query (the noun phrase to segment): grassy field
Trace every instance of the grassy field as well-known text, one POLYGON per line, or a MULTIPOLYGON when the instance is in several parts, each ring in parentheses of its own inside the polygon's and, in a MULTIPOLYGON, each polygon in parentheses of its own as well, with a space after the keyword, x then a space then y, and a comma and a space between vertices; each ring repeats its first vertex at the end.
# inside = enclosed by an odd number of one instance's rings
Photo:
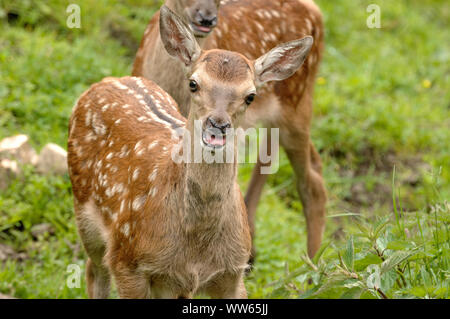
MULTIPOLYGON (((381 9, 382 29, 369 29, 366 25, 368 0, 317 0, 324 14, 326 29, 326 50, 316 88, 312 137, 324 161, 324 174, 329 195, 327 227, 323 250, 311 261, 305 255, 305 226, 301 205, 294 189, 295 181, 286 156, 282 153, 280 159, 280 171, 268 180, 258 211, 256 244, 258 255, 254 271, 245 279, 250 298, 449 298, 450 278, 449 248, 450 196, 450 4, 444 0, 377 0, 381 9)), ((0 1, 0 138, 20 133, 28 134, 37 150, 50 141, 66 147, 68 121, 72 107, 78 96, 91 84, 107 76, 122 76, 130 73, 133 57, 148 20, 158 7, 147 0, 100 1, 72 1, 80 4, 82 11, 82 29, 66 28, 66 1, 0 1)), ((68 264, 78 264, 84 269, 85 256, 78 239, 73 214, 71 187, 68 177, 42 177, 27 167, 24 177, 0 194, 0 244, 11 245, 17 256, 0 264, 0 293, 22 298, 86 298, 84 279, 80 288, 68 289, 68 264), (31 234, 32 226, 50 222, 55 232, 35 238, 31 234)), ((252 166, 245 165, 240 168, 241 187, 245 190, 252 166)))

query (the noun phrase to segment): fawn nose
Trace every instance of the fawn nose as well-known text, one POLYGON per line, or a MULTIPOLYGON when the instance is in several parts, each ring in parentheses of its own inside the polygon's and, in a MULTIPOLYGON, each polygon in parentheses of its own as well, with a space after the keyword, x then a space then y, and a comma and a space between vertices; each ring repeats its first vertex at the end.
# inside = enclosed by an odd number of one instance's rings
POLYGON ((217 24, 217 15, 208 11, 206 12, 198 11, 196 17, 196 22, 201 26, 207 27, 211 28, 216 26, 217 24))
POLYGON ((231 124, 230 122, 223 119, 219 119, 211 117, 209 117, 206 124, 207 128, 213 128, 219 130, 223 134, 225 134, 227 129, 231 128, 231 124))

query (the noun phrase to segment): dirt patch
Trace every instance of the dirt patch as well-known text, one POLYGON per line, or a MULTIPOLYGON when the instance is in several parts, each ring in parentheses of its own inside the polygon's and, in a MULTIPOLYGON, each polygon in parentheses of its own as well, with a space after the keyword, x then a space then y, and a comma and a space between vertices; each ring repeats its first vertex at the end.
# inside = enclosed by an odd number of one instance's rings
POLYGON ((22 252, 16 252, 13 248, 9 246, 4 244, 0 244, 0 263, 6 262, 8 260, 22 261, 28 258, 27 254, 26 254, 22 252))
MULTIPOLYGON (((404 210, 411 211, 419 209, 421 207, 416 207, 417 203, 407 195, 414 193, 414 189, 418 187, 423 181, 423 175, 425 171, 430 171, 431 167, 423 161, 420 156, 403 157, 399 156, 392 152, 380 156, 371 151, 361 156, 364 160, 353 170, 349 171, 349 168, 344 168, 340 171, 340 175, 350 177, 354 180, 351 185, 349 195, 344 197, 344 201, 350 204, 352 208, 357 211, 361 208, 370 208, 374 206, 387 206, 393 209, 393 199, 392 180, 395 167, 395 184, 397 188, 401 186, 401 202, 404 210)), ((396 195, 398 190, 396 189, 396 195)))
MULTIPOLYGON (((423 182, 424 172, 431 170, 431 166, 424 162, 420 154, 407 157, 398 155, 391 151, 382 154, 368 148, 360 154, 357 159, 348 158, 343 154, 332 154, 335 161, 338 165, 338 174, 341 179, 339 183, 339 194, 334 193, 328 185, 329 197, 334 211, 358 213, 362 211, 374 211, 382 207, 392 210, 393 206, 392 178, 395 166, 395 186, 400 187, 401 206, 404 211, 414 211, 423 207, 423 203, 419 203, 414 195, 417 189, 423 182)), ((289 208, 294 208, 300 204, 293 182, 292 186, 280 189, 277 193, 280 198, 284 200, 289 208)))

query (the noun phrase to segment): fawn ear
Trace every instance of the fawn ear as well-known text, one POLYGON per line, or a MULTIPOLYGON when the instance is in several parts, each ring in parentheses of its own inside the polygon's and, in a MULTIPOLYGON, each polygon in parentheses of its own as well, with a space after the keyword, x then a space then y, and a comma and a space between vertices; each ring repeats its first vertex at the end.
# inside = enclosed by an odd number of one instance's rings
POLYGON ((280 81, 288 78, 294 74, 298 70, 305 60, 309 53, 313 43, 313 38, 310 36, 282 44, 276 47, 261 57, 256 60, 254 65, 255 69, 256 79, 259 85, 269 81, 280 81))
POLYGON ((166 50, 171 56, 179 58, 186 66, 190 66, 197 60, 201 53, 201 50, 196 40, 190 27, 179 17, 166 6, 164 4, 160 10, 160 32, 161 38, 166 50))

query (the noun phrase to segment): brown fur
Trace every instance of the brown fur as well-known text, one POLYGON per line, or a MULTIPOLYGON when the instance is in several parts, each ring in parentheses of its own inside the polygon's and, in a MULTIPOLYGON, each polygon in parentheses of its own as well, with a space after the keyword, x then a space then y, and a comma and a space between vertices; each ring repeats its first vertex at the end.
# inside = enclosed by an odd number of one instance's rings
POLYGON ((247 79, 251 69, 248 63, 242 58, 230 53, 226 51, 222 51, 217 54, 211 53, 205 56, 202 60, 206 65, 206 70, 213 78, 228 82, 241 81, 247 79))
POLYGON ((114 277, 119 296, 123 298, 187 298, 203 290, 216 298, 238 298, 246 297, 242 276, 248 260, 251 243, 244 201, 236 182, 237 164, 176 164, 171 159, 171 149, 179 141, 172 139, 172 129, 186 126, 186 120, 178 113, 176 104, 171 97, 152 82, 144 79, 126 77, 118 79, 108 78, 94 85, 82 95, 74 109, 69 126, 68 160, 73 188, 76 218, 81 239, 89 257, 87 264, 87 277, 88 293, 91 298, 106 298, 109 293, 110 273, 114 277))

